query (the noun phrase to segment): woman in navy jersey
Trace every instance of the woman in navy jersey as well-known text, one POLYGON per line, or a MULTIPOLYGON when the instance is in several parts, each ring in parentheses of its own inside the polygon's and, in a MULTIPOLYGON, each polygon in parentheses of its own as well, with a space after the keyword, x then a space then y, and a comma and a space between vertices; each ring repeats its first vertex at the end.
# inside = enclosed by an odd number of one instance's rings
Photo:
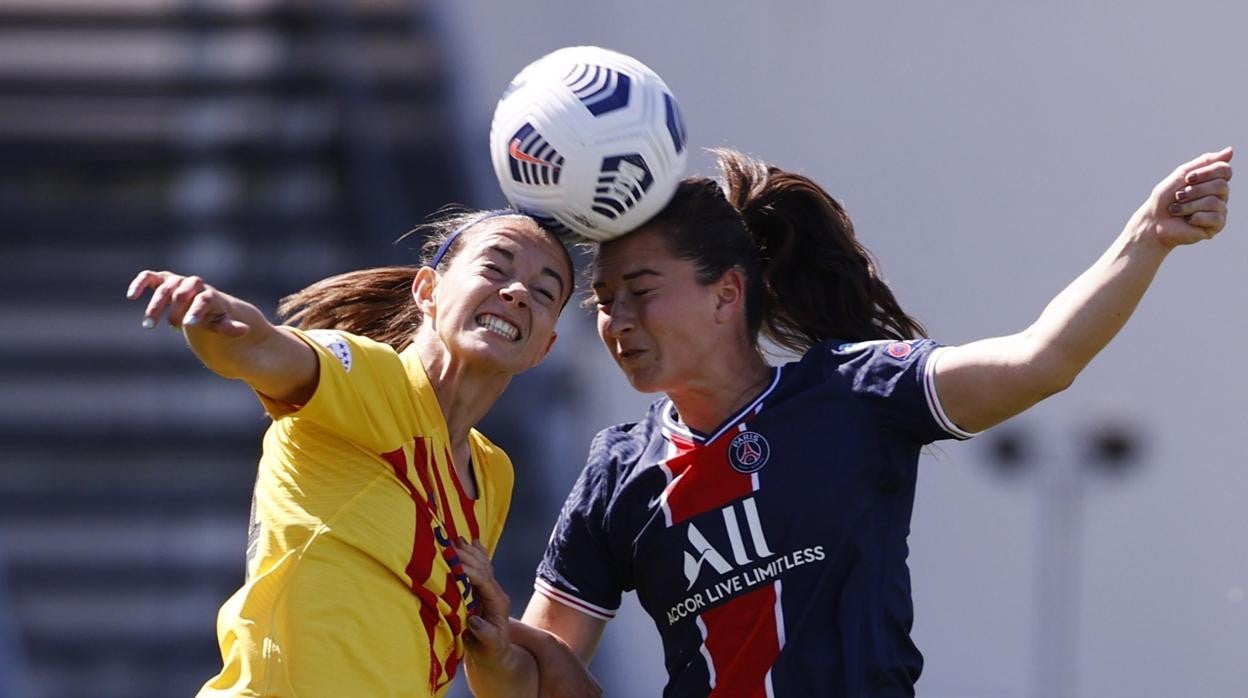
POLYGON ((906 552, 919 453, 924 445, 943 438, 967 438, 1064 389, 1121 328, 1172 249, 1211 238, 1225 226, 1231 149, 1185 162, 1159 183, 1104 254, 1050 303, 1037 320, 1022 332, 954 347, 923 339, 924 331, 897 303, 839 204, 813 181, 727 151, 718 153, 724 186, 704 177, 687 179, 661 214, 633 233, 600 245, 591 273, 601 339, 636 390, 665 394, 636 422, 606 429, 595 438, 584 471, 566 501, 538 573, 524 622, 557 634, 587 663, 625 591, 634 590, 662 636, 668 680, 664 696, 913 696, 923 657, 910 639, 912 604, 906 552), (770 367, 759 344, 765 339, 801 357, 781 367, 770 367))

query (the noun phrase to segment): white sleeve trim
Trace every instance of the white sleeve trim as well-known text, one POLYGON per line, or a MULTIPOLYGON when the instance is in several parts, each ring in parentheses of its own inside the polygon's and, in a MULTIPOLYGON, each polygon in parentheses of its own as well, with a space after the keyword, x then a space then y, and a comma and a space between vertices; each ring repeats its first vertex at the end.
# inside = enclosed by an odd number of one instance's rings
POLYGON ((940 357, 949 347, 938 347, 930 353, 924 365, 923 386, 925 397, 929 408, 934 419, 947 433, 960 440, 969 439, 983 432, 969 432, 956 425, 947 415, 940 401, 935 384, 935 371, 937 363, 940 357))
POLYGON ((541 578, 536 578, 534 585, 535 590, 550 599, 592 617, 606 621, 612 620, 615 616, 618 609, 608 609, 592 604, 555 587, 541 578))

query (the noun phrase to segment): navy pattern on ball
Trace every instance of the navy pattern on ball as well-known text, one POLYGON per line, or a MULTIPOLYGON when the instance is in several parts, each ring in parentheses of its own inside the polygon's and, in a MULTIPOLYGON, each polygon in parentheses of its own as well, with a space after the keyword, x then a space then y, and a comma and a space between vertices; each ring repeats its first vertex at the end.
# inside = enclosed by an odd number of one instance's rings
POLYGON ((564 158, 527 122, 512 137, 509 148, 509 159, 511 175, 515 181, 527 184, 558 185, 564 158))
POLYGON ((595 191, 593 210, 610 219, 618 217, 634 206, 653 183, 653 177, 647 164, 639 153, 604 158, 598 186, 595 191))
POLYGON ((603 66, 584 64, 578 64, 563 78, 565 83, 589 110, 596 117, 628 106, 631 88, 631 80, 627 75, 603 66))

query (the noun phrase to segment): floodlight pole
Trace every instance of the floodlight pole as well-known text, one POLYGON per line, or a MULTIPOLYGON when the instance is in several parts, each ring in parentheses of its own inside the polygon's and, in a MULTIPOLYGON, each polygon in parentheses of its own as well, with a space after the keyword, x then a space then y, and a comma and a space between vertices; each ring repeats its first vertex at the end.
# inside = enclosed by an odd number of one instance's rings
POLYGON ((993 466, 1000 472, 1010 474, 1024 473, 1034 478, 1039 492, 1037 515, 1034 640, 1035 664, 1032 695, 1036 698, 1077 698, 1078 649, 1086 491, 1096 475, 1124 475, 1133 469, 1138 448, 1137 432, 1116 421, 1103 421, 1079 430, 1071 439, 1037 439, 1029 432, 1018 429, 1002 429, 991 442, 993 466), (1038 460, 1044 461, 1035 473, 1027 473, 1038 460))

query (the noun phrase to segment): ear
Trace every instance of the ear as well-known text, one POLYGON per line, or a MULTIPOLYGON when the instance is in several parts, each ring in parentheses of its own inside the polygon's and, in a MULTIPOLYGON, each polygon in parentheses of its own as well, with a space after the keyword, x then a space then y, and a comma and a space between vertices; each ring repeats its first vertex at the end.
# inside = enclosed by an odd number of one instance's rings
POLYGON ((436 314, 436 307, 435 294, 439 278, 437 272, 429 266, 423 266, 417 272, 412 282, 411 293, 413 300, 424 317, 433 318, 436 314))
POLYGON ((744 315, 744 308, 746 292, 746 280, 745 275, 739 267, 733 267, 724 273, 719 280, 714 283, 715 318, 718 323, 727 323, 734 322, 744 315))

